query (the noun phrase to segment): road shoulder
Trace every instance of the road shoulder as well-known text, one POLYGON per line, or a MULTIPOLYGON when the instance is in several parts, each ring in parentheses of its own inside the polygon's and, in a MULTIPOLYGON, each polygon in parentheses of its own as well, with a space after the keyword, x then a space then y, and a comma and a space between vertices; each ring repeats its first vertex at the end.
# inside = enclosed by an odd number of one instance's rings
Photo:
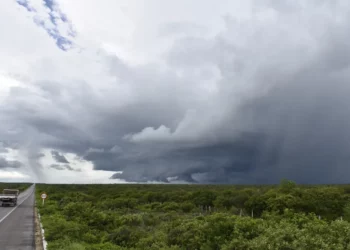
POLYGON ((35 250, 44 250, 43 243, 43 238, 41 229, 40 224, 39 216, 38 215, 38 211, 36 207, 35 207, 34 211, 35 227, 35 250))

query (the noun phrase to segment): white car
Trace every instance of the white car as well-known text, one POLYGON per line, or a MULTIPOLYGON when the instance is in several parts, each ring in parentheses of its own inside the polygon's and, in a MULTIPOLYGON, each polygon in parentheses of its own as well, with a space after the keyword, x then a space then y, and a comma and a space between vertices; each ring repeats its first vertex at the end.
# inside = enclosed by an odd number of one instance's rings
POLYGON ((1 206, 8 205, 16 206, 17 204, 17 199, 19 194, 19 190, 15 189, 4 189, 2 194, 0 194, 0 200, 1 206))

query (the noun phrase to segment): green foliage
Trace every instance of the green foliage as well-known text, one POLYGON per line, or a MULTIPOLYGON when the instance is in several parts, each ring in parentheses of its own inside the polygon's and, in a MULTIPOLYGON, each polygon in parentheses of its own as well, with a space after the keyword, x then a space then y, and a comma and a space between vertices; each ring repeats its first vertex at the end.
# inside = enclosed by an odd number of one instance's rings
POLYGON ((199 190, 201 191, 197 191, 192 194, 192 199, 195 205, 198 206, 213 206, 213 204, 216 198, 216 194, 213 191, 209 190, 199 190))
POLYGON ((37 185, 37 206, 41 215, 49 250, 61 249, 76 250, 84 249, 93 250, 151 249, 161 250, 199 249, 203 250, 220 249, 232 250, 243 249, 350 249, 350 186, 301 186, 284 179, 278 186, 247 186, 159 185, 37 185), (39 194, 44 191, 49 195, 43 207, 39 194))
POLYGON ((284 179, 283 179, 280 184, 279 189, 284 192, 290 192, 296 187, 296 183, 290 180, 284 179))
POLYGON ((344 206, 343 211, 344 219, 348 221, 350 221, 350 203, 348 203, 344 206))

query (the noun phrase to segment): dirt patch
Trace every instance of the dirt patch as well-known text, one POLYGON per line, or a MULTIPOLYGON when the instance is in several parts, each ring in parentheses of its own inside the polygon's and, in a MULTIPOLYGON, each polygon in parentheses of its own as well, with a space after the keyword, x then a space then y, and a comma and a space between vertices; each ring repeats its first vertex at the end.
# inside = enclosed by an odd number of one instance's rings
POLYGON ((42 235, 40 226, 40 222, 38 216, 37 208, 35 206, 35 213, 34 211, 35 217, 35 250, 44 250, 42 238, 42 235))

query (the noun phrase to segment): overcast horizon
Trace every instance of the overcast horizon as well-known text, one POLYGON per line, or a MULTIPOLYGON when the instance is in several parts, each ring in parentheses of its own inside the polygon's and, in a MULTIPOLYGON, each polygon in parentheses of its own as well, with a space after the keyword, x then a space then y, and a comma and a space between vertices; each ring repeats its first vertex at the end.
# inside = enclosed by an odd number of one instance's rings
POLYGON ((14 181, 56 183, 201 183, 263 184, 276 183, 285 178, 306 184, 331 183, 350 183, 350 84, 350 34, 350 2, 345 0, 301 1, 250 0, 246 1, 181 0, 177 1, 147 0, 10 0, 0 2, 0 181, 14 181))

